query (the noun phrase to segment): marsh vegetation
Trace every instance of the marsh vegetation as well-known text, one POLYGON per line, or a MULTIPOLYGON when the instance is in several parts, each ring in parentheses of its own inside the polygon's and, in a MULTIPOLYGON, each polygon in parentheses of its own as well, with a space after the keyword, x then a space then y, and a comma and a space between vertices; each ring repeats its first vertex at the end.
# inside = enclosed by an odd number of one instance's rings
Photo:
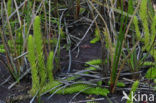
POLYGON ((156 4, 154 0, 1 0, 0 3, 0 70, 0 103, 57 103, 136 103, 140 102, 149 103, 155 103, 152 96, 156 94, 156 15, 156 4), (146 94, 143 98, 138 100, 132 96, 135 94, 141 98, 141 94, 146 94), (123 98, 126 94, 127 98, 123 99, 123 98))

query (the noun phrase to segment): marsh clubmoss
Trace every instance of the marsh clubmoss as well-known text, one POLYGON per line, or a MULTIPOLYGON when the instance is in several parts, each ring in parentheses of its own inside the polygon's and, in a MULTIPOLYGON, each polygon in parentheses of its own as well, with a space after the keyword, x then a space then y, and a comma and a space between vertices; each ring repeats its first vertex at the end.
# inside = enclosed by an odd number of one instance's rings
MULTIPOLYGON (((151 47, 154 41, 155 41, 156 33, 156 15, 155 15, 152 20, 151 31, 151 36, 150 40, 151 39, 150 45, 151 47)), ((154 46, 156 43, 156 41, 155 43, 154 46)), ((155 56, 156 56, 156 55, 155 54, 155 56)))
POLYGON ((135 81, 132 86, 129 96, 130 100, 127 100, 127 103, 133 103, 132 100, 134 98, 131 97, 133 92, 133 95, 136 91, 139 85, 139 81, 135 81))
POLYGON ((103 62, 102 61, 101 59, 93 59, 93 60, 86 62, 85 66, 87 66, 87 64, 94 65, 99 65, 103 62))
POLYGON ((85 70, 96 70, 96 68, 94 68, 97 67, 98 68, 100 67, 97 65, 95 65, 95 67, 91 67, 85 68, 85 70))
POLYGON ((128 12, 129 14, 133 14, 134 10, 133 5, 133 0, 128 0, 128 12))
POLYGON ((154 89, 156 92, 156 79, 154 79, 154 89))
POLYGON ((47 65, 47 71, 48 77, 50 82, 53 82, 54 81, 53 74, 52 72, 54 67, 53 66, 53 55, 54 55, 52 51, 51 51, 48 58, 47 65))
POLYGON ((152 18, 151 30, 149 30, 148 18, 147 15, 148 15, 147 12, 147 0, 142 0, 140 8, 140 14, 139 12, 141 20, 143 25, 144 31, 144 38, 143 38, 145 46, 144 49, 148 51, 150 50, 151 46, 152 46, 156 36, 156 32, 155 34, 156 30, 156 16, 155 14, 152 18), (150 31, 152 32, 149 32, 150 31))
MULTIPOLYGON (((86 84, 74 84, 68 87, 66 87, 57 91, 56 93, 59 94, 71 94, 82 91, 82 93, 89 94, 93 94, 97 95, 108 96, 106 95, 110 92, 108 91, 110 90, 98 87, 94 87, 96 88, 90 86, 86 84)), ((55 87, 60 84, 62 83, 60 83, 55 81, 55 82, 48 85, 44 88, 43 88, 41 92, 43 92, 43 93, 47 91, 48 90, 50 90, 50 89, 55 87)), ((50 91, 52 92, 51 93, 55 92, 58 88, 59 89, 59 87, 54 89, 50 91)))
POLYGON ((29 36, 28 41, 28 53, 29 51, 28 55, 28 59, 30 63, 31 68, 32 80, 32 88, 31 92, 35 93, 39 88, 40 87, 39 84, 38 69, 36 63, 36 58, 35 53, 34 42, 33 38, 30 34, 29 36))
POLYGON ((142 20, 144 31, 144 38, 145 44, 145 48, 147 48, 149 44, 148 44, 150 41, 150 35, 149 31, 147 17, 148 19, 147 14, 148 16, 147 11, 147 0, 142 0, 140 7, 140 12, 139 12, 141 20, 142 20))
MULTIPOLYGON (((40 95, 48 91, 48 92, 53 93, 57 90, 58 90, 56 93, 59 94, 70 94, 74 93, 79 92, 82 90, 85 90, 81 92, 87 94, 89 94, 101 95, 106 96, 109 92, 109 90, 104 88, 98 87, 93 87, 89 85, 80 83, 81 84, 75 84, 71 85, 59 90, 58 89, 61 87, 58 85, 64 85, 64 84, 54 79, 53 75, 53 71, 52 73, 54 67, 53 64, 54 57, 53 56, 53 51, 51 51, 47 60, 47 64, 45 66, 44 59, 45 61, 43 54, 43 44, 41 31, 40 27, 41 28, 40 20, 39 16, 36 16, 34 22, 34 35, 29 35, 28 42, 28 59, 30 63, 31 68, 32 80, 32 90, 29 92, 34 96, 39 89, 39 93, 38 94, 40 95)), ((88 64, 101 64, 101 60, 95 60, 91 62, 88 62, 88 64)), ((73 80, 74 78, 70 79, 73 80)))
MULTIPOLYGON (((21 54, 23 42, 22 36, 21 32, 17 32, 15 42, 16 42, 16 46, 17 54, 21 54)), ((14 44, 13 46, 12 40, 8 40, 7 42, 9 47, 10 47, 10 51, 13 52, 15 51, 14 44)), ((3 44, 0 44, 0 51, 1 53, 5 53, 5 51, 6 53, 5 48, 3 44)))
POLYGON ((22 48, 23 42, 22 33, 20 32, 18 32, 16 39, 16 41, 15 41, 17 45, 16 44, 17 48, 16 46, 17 50, 17 53, 20 54, 21 54, 23 47, 22 48))
MULTIPOLYGON (((153 16, 152 18, 152 23, 150 24, 148 23, 147 4, 147 0, 142 0, 140 7, 140 10, 139 15, 141 19, 143 27, 144 32, 144 36, 142 37, 141 38, 141 34, 139 30, 138 18, 135 15, 134 18, 133 22, 135 27, 137 39, 144 43, 143 51, 147 51, 148 52, 153 56, 154 60, 154 62, 156 62, 156 49, 154 47, 156 44, 155 40, 156 34, 156 16, 153 12, 153 15, 152 14, 152 12, 150 11, 149 11, 151 14, 151 16, 153 16), (150 26, 150 30, 149 28, 150 26)), ((156 70, 155 72, 156 64, 154 63, 152 63, 153 65, 153 67, 149 68, 149 70, 147 72, 146 77, 149 78, 155 78, 156 76, 156 70)), ((144 65, 148 65, 149 63, 146 62, 144 65)))
MULTIPOLYGON (((94 70, 92 71, 98 70, 96 69, 100 67, 98 66, 102 64, 102 60, 100 59, 92 59, 94 60, 87 61, 85 64, 85 66, 88 66, 89 65, 89 67, 85 68, 85 70, 94 70), (94 66, 90 66, 91 65, 95 65, 94 66)), ((88 72, 85 73, 88 74, 88 72)))
POLYGON ((4 45, 0 45, 0 51, 1 53, 5 53, 4 45))
POLYGON ((95 44, 96 42, 100 41, 100 31, 97 27, 95 30, 95 38, 93 38, 90 42, 91 44, 95 44))
MULTIPOLYGON (((94 71, 97 70, 97 68, 99 68, 99 66, 102 63, 102 60, 101 59, 93 59, 93 60, 88 61, 85 63, 85 66, 87 66, 87 68, 85 68, 85 70, 91 70, 91 71, 94 71), (93 66, 89 66, 89 65, 94 65, 94 67, 93 66), (89 67, 88 66, 89 66, 89 67)), ((75 80, 76 78, 81 77, 77 75, 77 76, 72 76, 72 77, 69 77, 67 78, 67 81, 72 81, 72 80, 75 80)), ((84 72, 86 74, 90 73, 88 71, 84 72)))
POLYGON ((7 3, 7 8, 8 16, 12 15, 11 14, 12 4, 12 0, 8 0, 7 3))
MULTIPOLYGON (((154 47, 156 44, 155 40, 156 36, 156 15, 155 15, 152 22, 151 31, 152 32, 151 35, 152 33, 150 45, 151 47, 153 45, 152 51, 151 49, 150 53, 153 57, 155 61, 155 70, 156 68, 156 48, 154 48, 154 47)), ((154 73, 156 76, 156 71, 154 73)))
POLYGON ((151 67, 150 70, 149 68, 146 74, 146 78, 151 79, 156 79, 156 65, 155 67, 151 67))
POLYGON ((135 27, 136 35, 138 40, 142 39, 141 38, 141 34, 139 29, 138 20, 136 16, 134 16, 133 22, 135 27))
POLYGON ((41 81, 41 85, 43 85, 45 83, 46 79, 46 74, 44 61, 43 50, 43 43, 41 31, 41 24, 40 17, 38 16, 36 16, 34 20, 34 27, 33 25, 34 36, 35 52, 36 56, 38 59, 36 61, 39 71, 40 71, 39 74, 41 78, 40 77, 41 81))
POLYGON ((145 66, 154 66, 155 64, 155 63, 148 61, 146 61, 142 64, 145 66))

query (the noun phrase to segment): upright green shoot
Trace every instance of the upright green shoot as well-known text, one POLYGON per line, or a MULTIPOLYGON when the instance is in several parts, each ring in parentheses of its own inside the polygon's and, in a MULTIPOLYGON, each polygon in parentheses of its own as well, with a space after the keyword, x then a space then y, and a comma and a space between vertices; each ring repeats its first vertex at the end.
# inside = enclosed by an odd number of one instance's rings
POLYGON ((32 91, 33 93, 38 90, 39 86, 40 88, 39 84, 38 71, 38 69, 36 63, 36 58, 34 45, 34 41, 32 36, 30 35, 28 39, 28 53, 29 51, 28 55, 28 59, 30 63, 31 68, 32 82, 32 91))
POLYGON ((129 96, 130 100, 127 100, 127 103, 133 103, 133 99, 132 96, 136 91, 139 85, 139 81, 135 81, 132 86, 129 96))
POLYGON ((139 29, 138 20, 136 16, 134 16, 133 22, 135 27, 136 35, 136 36, 139 41, 141 38, 141 34, 139 29))
POLYGON ((12 4, 12 0, 8 0, 7 3, 7 8, 8 16, 12 15, 11 14, 12 6, 11 8, 12 4))
POLYGON ((38 16, 36 16, 34 22, 34 30, 33 28, 34 32, 34 42, 36 51, 36 55, 38 59, 37 58, 37 63, 40 73, 39 71, 39 75, 43 78, 41 78, 41 84, 42 86, 45 82, 46 78, 46 74, 44 61, 43 50, 43 43, 41 29, 41 24, 40 17, 38 16))
POLYGON ((53 75, 53 71, 52 73, 54 67, 53 66, 53 55, 54 55, 52 51, 51 51, 48 58, 47 64, 46 68, 47 66, 47 72, 49 81, 52 82, 54 81, 53 75))
POLYGON ((149 51, 150 47, 149 49, 150 35, 148 26, 148 22, 147 19, 148 21, 147 17, 148 13, 147 15, 147 0, 142 0, 140 7, 140 13, 139 11, 140 17, 143 23, 144 33, 144 37, 145 45, 144 49, 146 49, 146 47, 149 51))

